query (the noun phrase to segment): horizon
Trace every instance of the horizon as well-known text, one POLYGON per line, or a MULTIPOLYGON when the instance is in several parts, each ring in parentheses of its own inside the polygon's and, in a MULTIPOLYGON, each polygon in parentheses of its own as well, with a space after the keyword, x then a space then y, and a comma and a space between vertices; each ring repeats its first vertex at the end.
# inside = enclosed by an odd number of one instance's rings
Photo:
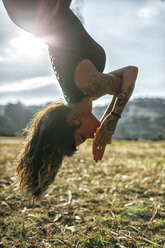
MULTIPOLYGON (((44 103, 32 104, 23 103, 23 102, 18 100, 17 102, 8 102, 4 104, 1 104, 0 102, 0 107, 4 107, 10 104, 16 105, 19 104, 26 107, 35 106, 44 106, 50 103, 53 103, 50 101, 44 103)), ((131 98, 128 103, 131 102, 135 101, 136 100, 163 100, 165 101, 165 97, 133 97, 135 98, 131 98)), ((95 101, 94 100, 93 105, 94 109, 96 107, 104 107, 108 105, 110 101, 104 102, 105 101, 97 103, 97 101, 95 101), (94 103, 96 102, 96 104, 94 103)), ((57 98, 56 102, 60 102, 65 103, 63 99, 59 99, 59 101, 57 98)))

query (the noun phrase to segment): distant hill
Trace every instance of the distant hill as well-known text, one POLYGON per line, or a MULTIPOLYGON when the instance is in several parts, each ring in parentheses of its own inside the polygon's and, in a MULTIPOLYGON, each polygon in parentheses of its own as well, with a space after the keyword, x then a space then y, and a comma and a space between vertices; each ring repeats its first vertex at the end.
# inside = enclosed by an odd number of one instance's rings
POLYGON ((25 106, 20 103, 16 104, 8 104, 5 106, 0 106, 0 135, 3 136, 14 136, 23 133, 23 131, 33 116, 41 107, 42 106, 25 106))
MULTIPOLYGON (((158 140, 165 139, 165 99, 157 98, 138 98, 129 102, 126 107, 119 122, 115 133, 114 138, 119 139, 145 139, 158 140)), ((107 107, 97 107, 94 109, 94 113, 100 118, 104 112, 106 108, 107 107)))
MULTIPOLYGON (((140 98, 132 100, 128 103, 126 109, 125 109, 119 122, 114 136, 115 139, 145 139, 158 140, 165 139, 165 99, 157 98, 140 98)), ((8 104, 5 106, 0 106, 0 136, 11 136, 16 135, 21 132, 21 130, 25 128, 32 117, 42 106, 25 106, 20 103, 16 104, 8 104)), ((98 118, 101 118, 107 106, 102 107, 95 107, 93 111, 98 118)))

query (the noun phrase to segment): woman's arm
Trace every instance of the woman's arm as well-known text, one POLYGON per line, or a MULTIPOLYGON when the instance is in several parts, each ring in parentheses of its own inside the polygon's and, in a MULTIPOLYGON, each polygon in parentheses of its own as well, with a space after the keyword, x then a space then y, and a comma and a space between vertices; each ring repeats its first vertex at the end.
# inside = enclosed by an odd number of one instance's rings
POLYGON ((102 124, 100 128, 97 132, 93 144, 93 153, 95 161, 101 160, 107 143, 109 143, 118 123, 119 117, 122 113, 128 101, 132 94, 134 87, 137 75, 138 70, 136 66, 131 66, 125 67, 107 74, 102 73, 97 71, 93 63, 88 60, 84 60, 78 65, 75 71, 75 83, 80 90, 86 95, 92 98, 98 98, 106 94, 109 94, 114 96, 111 103, 108 107, 106 112, 103 116, 102 120, 102 124))
POLYGON ((122 78, 122 82, 121 87, 119 94, 115 97, 113 97, 112 101, 109 107, 104 115, 104 118, 101 126, 95 137, 93 145, 93 150, 94 160, 96 161, 101 160, 107 143, 111 142, 111 138, 114 133, 119 119, 126 105, 132 94, 137 76, 138 71, 137 67, 133 66, 130 66, 123 68, 116 71, 110 73, 118 77, 122 78))
POLYGON ((122 80, 118 76, 111 74, 107 74, 99 72, 96 68, 93 63, 88 60, 82 60, 76 68, 74 75, 74 78, 76 86, 80 89, 83 94, 89 96, 94 99, 101 97, 107 94, 113 95, 116 96, 119 94, 121 87, 122 80))
POLYGON ((122 83, 121 87, 120 92, 117 97, 117 99, 115 105, 113 109, 113 112, 118 113, 116 114, 121 115, 127 103, 131 96, 134 89, 135 83, 137 76, 138 72, 138 68, 134 66, 129 66, 112 72, 110 73, 116 76, 121 78, 122 79, 122 83))
POLYGON ((75 71, 74 77, 76 86, 86 95, 92 97, 90 98, 96 99, 107 94, 113 95, 114 96, 103 117, 102 116, 102 120, 112 111, 112 107, 114 106, 113 111, 116 111, 117 114, 121 115, 122 112, 132 93, 137 75, 138 69, 134 66, 128 66, 117 70, 107 74, 99 72, 95 67, 92 62, 88 60, 84 60, 78 65, 75 71))

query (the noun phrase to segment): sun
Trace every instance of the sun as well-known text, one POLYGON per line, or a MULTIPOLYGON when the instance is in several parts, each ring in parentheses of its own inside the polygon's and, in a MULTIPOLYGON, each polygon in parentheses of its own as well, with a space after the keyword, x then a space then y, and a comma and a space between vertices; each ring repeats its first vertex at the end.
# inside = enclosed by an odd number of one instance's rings
POLYGON ((39 57, 42 53, 46 46, 41 40, 37 38, 33 35, 29 33, 23 32, 21 32, 20 36, 11 40, 11 45, 15 47, 17 50, 21 55, 25 55, 31 57, 39 57))

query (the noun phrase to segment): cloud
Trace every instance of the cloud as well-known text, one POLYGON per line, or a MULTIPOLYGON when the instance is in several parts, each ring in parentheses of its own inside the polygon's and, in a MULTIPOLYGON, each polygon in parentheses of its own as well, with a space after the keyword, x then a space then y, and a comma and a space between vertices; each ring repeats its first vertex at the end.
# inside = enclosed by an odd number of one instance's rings
MULTIPOLYGON (((42 48, 41 53, 42 54, 36 55, 38 54, 34 51, 33 50, 32 56, 27 54, 23 54, 13 45, 12 40, 10 40, 10 44, 4 48, 4 50, 0 57, 0 84, 2 85, 8 83, 8 82, 13 83, 20 81, 20 82, 25 79, 29 79, 34 77, 47 76, 51 76, 54 74, 52 68, 48 54, 47 48, 46 47, 42 48)), ((24 51, 27 52, 27 49, 24 51)))
POLYGON ((2 52, 4 47, 7 46, 11 38, 18 35, 20 33, 20 29, 15 26, 8 16, 6 11, 3 5, 2 1, 0 1, 0 7, 1 11, 0 20, 1 25, 0 26, 0 51, 2 52))
POLYGON ((0 85, 6 84, 10 82, 11 84, 17 82, 22 82, 22 80, 42 76, 49 76, 53 75, 53 71, 51 67, 50 60, 48 54, 47 47, 43 45, 43 48, 40 44, 40 54, 38 54, 39 48, 37 51, 37 42, 30 46, 29 47, 30 39, 28 39, 29 34, 19 28, 14 24, 12 22, 9 18, 1 2, 0 3, 0 9, 2 6, 2 14, 0 17, 0 24, 1 22, 0 29, 0 85), (22 52, 24 48, 24 53, 22 52))
POLYGON ((0 86, 0 91, 1 93, 6 92, 15 92, 26 91, 33 90, 45 87, 56 84, 58 84, 57 80, 57 78, 55 83, 54 77, 36 77, 38 78, 34 78, 22 81, 22 83, 14 83, 12 86, 11 84, 7 84, 2 86, 0 86))
MULTIPOLYGON (((165 4, 159 1, 152 0, 138 1, 132 1, 128 0, 126 1, 120 0, 116 2, 103 0, 101 5, 105 7, 100 8, 100 2, 95 2, 91 0, 84 10, 87 30, 95 37, 98 42, 102 44, 105 49, 107 56, 107 60, 106 71, 108 71, 131 64, 137 65, 140 69, 138 79, 138 84, 145 83, 146 79, 144 78, 144 74, 151 79, 150 84, 155 88, 155 83, 152 79, 152 74, 157 75, 163 74, 163 68, 165 65, 165 54, 164 45, 165 33, 164 29, 165 17, 164 13, 165 9, 165 4), (148 20, 144 23, 144 16, 148 20), (145 72, 141 76, 141 71, 145 72), (95 8, 91 7, 95 4, 95 8)), ((146 92, 151 92, 146 84, 146 92)), ((159 78, 157 76, 157 85, 162 83, 158 82, 159 78)))
POLYGON ((45 62, 43 58, 42 59, 35 63, 34 64, 34 60, 32 64, 31 60, 27 60, 21 61, 21 59, 15 61, 15 63, 12 61, 5 61, 1 59, 0 64, 0 84, 2 85, 8 83, 8 82, 13 83, 20 81, 21 82, 25 79, 30 79, 36 77, 52 75, 53 73, 53 71, 51 69, 51 64, 50 66, 46 59, 46 61, 45 62))
POLYGON ((34 83, 34 78, 32 83, 31 81, 31 85, 28 85, 28 82, 24 82, 23 86, 18 84, 12 85, 16 87, 15 88, 13 87, 9 89, 8 90, 8 86, 2 86, 0 90, 0 104, 2 104, 8 102, 17 102, 18 100, 26 104, 40 104, 44 102, 53 101, 55 101, 60 98, 64 100, 60 87, 57 83, 53 83, 52 79, 45 79, 43 78, 39 79, 40 78, 36 79, 36 86, 34 83), (39 80, 44 80, 39 82, 38 79, 39 80), (37 82, 37 80, 38 81, 38 85, 37 82))

